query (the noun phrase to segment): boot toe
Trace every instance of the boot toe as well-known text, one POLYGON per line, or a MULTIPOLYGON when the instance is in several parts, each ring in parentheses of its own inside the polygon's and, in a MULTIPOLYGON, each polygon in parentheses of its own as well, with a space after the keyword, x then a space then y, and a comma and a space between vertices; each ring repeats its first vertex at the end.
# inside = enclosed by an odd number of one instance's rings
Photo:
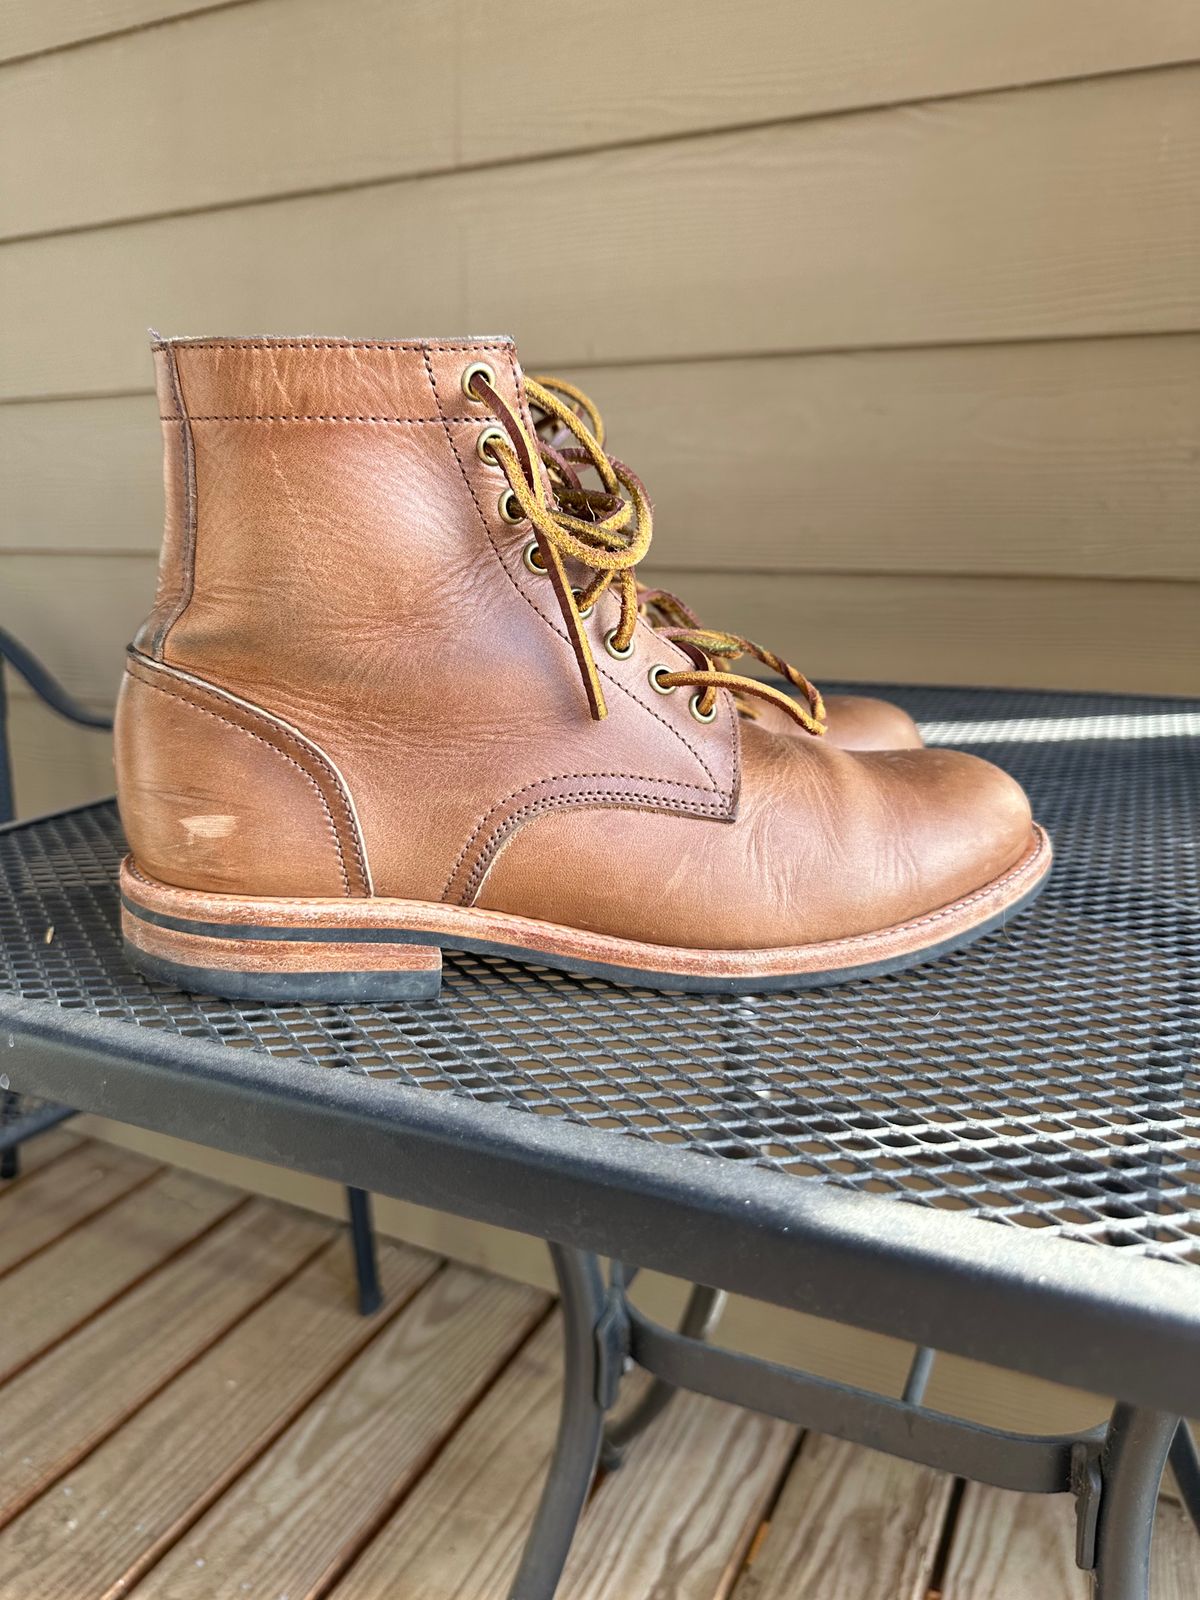
POLYGON ((1017 865, 1030 850, 1034 837, 1031 806, 1021 786, 1003 770, 975 756, 954 750, 926 749, 860 755, 857 759, 874 767, 892 824, 880 832, 876 861, 891 898, 907 906, 907 917, 923 915, 963 899, 995 881, 1017 865))

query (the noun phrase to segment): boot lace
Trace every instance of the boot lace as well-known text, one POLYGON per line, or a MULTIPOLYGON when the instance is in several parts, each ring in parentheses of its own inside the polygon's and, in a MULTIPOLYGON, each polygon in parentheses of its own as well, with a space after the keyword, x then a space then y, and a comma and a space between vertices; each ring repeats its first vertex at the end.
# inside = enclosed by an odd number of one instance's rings
POLYGON ((619 601, 619 621, 605 637, 605 649, 618 660, 631 654, 639 612, 655 610, 665 624, 657 630, 681 648, 693 664, 677 671, 658 664, 650 673, 655 688, 665 693, 684 686, 694 689, 693 711, 700 722, 713 719, 719 690, 778 706, 815 737, 825 733, 825 709, 820 693, 805 676, 772 652, 740 636, 704 628, 684 604, 665 592, 638 588, 635 569, 650 547, 653 522, 652 502, 636 473, 603 449, 604 429, 599 410, 583 392, 560 380, 526 380, 526 393, 540 420, 532 441, 518 415, 479 371, 471 379, 472 392, 491 407, 503 426, 484 435, 480 449, 504 470, 512 497, 533 530, 535 547, 526 549, 527 564, 550 578, 580 670, 591 714, 598 721, 608 714, 602 687, 584 621, 602 595, 611 588, 619 601), (748 655, 781 674, 804 698, 804 704, 768 684, 732 671, 730 663, 748 655), (573 585, 565 564, 569 560, 588 574, 581 588, 573 585), (601 483, 599 489, 584 486, 579 471, 591 468, 601 483))
MULTIPOLYGON (((639 609, 657 631, 690 652, 689 647, 704 655, 711 670, 727 674, 722 686, 734 691, 740 714, 756 720, 755 700, 785 701, 792 717, 816 737, 826 733, 826 710, 819 689, 801 672, 776 653, 742 636, 705 627, 695 612, 670 591, 638 585, 639 609), (732 673, 729 663, 743 657, 753 657, 780 675, 804 697, 805 706, 789 697, 742 690, 744 684, 758 682, 732 673)), ((583 390, 565 380, 541 374, 534 380, 527 380, 541 452, 552 477, 572 434, 568 418, 585 419, 596 443, 603 447, 607 431, 598 406, 583 390), (553 407, 546 406, 540 397, 548 394, 559 402, 553 407)))

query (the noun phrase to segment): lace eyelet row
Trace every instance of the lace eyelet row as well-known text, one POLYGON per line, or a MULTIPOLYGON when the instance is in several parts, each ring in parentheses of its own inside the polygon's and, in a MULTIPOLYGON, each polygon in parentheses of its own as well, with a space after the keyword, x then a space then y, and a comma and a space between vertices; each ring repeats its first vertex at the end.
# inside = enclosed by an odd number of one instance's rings
POLYGON ((654 663, 647 676, 654 693, 666 695, 683 686, 692 689, 688 711, 703 725, 715 721, 718 689, 733 693, 740 709, 748 696, 778 704, 810 734, 820 737, 826 732, 824 703, 818 689, 773 652, 738 635, 703 628, 686 606, 661 590, 642 594, 633 572, 650 547, 653 508, 637 475, 604 450, 603 422, 593 403, 580 391, 555 379, 526 380, 533 421, 523 407, 516 410, 495 389, 495 371, 481 361, 464 369, 459 380, 466 396, 495 414, 481 416, 475 452, 484 464, 502 468, 509 484, 498 500, 499 516, 508 524, 529 523, 536 536, 523 547, 523 563, 531 574, 543 576, 553 561, 555 595, 574 643, 591 716, 599 721, 607 714, 603 687, 597 674, 593 639, 578 624, 592 616, 595 604, 579 607, 584 594, 603 592, 615 583, 621 622, 602 639, 609 658, 623 662, 634 654, 633 625, 653 607, 661 613, 665 636, 690 656, 687 666, 654 663), (797 698, 732 670, 731 661, 743 656, 755 658, 783 676, 809 702, 806 710, 797 698), (566 595, 560 561, 567 556, 597 574, 583 590, 573 587, 574 607, 566 595), (583 489, 573 462, 591 465, 601 482, 603 493, 583 489), (628 630, 630 643, 619 648, 615 640, 628 630))
MULTIPOLYGON (((671 674, 672 669, 665 664, 657 663, 649 669, 648 679, 652 688, 661 695, 673 694, 680 685, 664 683, 663 679, 671 674)), ((711 723, 716 718, 716 706, 715 702, 707 712, 703 711, 703 695, 699 692, 694 692, 689 701, 689 710, 694 719, 703 724, 711 723)))
MULTIPOLYGON (((665 696, 673 693, 681 686, 660 682, 662 676, 671 674, 672 669, 664 663, 656 663, 648 669, 647 677, 651 687, 658 693, 665 696)), ((617 629, 611 629, 605 634, 603 642, 606 652, 612 659, 620 661, 628 660, 635 652, 636 645, 633 639, 623 649, 615 643, 617 629)), ((536 540, 530 540, 522 551, 524 565, 533 575, 546 576, 546 570, 536 540)), ((706 713, 701 709, 703 697, 699 692, 693 694, 689 702, 689 710, 696 721, 707 724, 716 719, 716 704, 706 713)), ((578 612, 582 620, 588 620, 594 613, 594 604, 578 612)), ((573 586, 573 593, 578 597, 582 591, 573 586)))
MULTIPOLYGON (((486 404, 486 398, 475 390, 476 379, 494 390, 496 377, 493 368, 485 362, 475 362, 464 369, 460 380, 464 395, 473 403, 486 404)), ((482 427, 475 446, 478 459, 486 465, 497 466, 503 462, 491 448, 493 444, 507 441, 508 434, 494 423, 482 427)), ((515 525, 528 520, 520 498, 511 486, 501 493, 498 502, 499 515, 506 524, 515 525)), ((526 542, 522 552, 522 561, 527 570, 535 576, 546 576, 548 571, 537 537, 526 542)), ((672 669, 664 663, 656 663, 648 670, 648 680, 655 693, 667 696, 683 685, 663 681, 672 675, 672 669)), ((625 661, 633 657, 636 646, 633 638, 623 647, 617 644, 618 629, 613 628, 604 635, 603 642, 606 653, 615 661, 625 661)), ((691 695, 688 709, 695 720, 706 724, 716 720, 716 700, 705 712, 703 708, 705 694, 698 691, 691 695)), ((591 604, 578 611, 580 620, 588 620, 594 614, 595 606, 591 604)), ((572 591, 577 601, 584 591, 573 585, 572 591)), ((638 615, 644 615, 644 606, 638 606, 638 615)))
MULTIPOLYGON (((474 391, 474 381, 477 376, 494 389, 496 380, 494 369, 486 362, 474 362, 465 369, 461 378, 461 387, 468 400, 477 404, 485 403, 484 398, 474 391)), ((492 424, 483 428, 476 441, 476 452, 478 459, 487 465, 497 465, 497 459, 488 448, 494 440, 503 441, 508 437, 501 427, 492 424)), ((502 520, 510 525, 516 525, 524 520, 524 512, 517 497, 510 488, 499 496, 498 509, 502 520)))

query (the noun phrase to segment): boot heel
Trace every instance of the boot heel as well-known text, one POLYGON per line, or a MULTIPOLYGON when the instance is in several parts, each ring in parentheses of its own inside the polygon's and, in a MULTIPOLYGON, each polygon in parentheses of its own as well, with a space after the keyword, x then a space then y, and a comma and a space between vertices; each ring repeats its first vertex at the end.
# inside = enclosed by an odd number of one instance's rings
POLYGON ((349 1003, 430 1000, 440 995, 442 959, 437 945, 331 936, 297 930, 272 930, 270 937, 255 937, 248 929, 210 925, 204 933, 185 931, 148 920, 126 904, 123 908, 123 932, 127 960, 143 975, 187 991, 276 1004, 299 1002, 349 1003))

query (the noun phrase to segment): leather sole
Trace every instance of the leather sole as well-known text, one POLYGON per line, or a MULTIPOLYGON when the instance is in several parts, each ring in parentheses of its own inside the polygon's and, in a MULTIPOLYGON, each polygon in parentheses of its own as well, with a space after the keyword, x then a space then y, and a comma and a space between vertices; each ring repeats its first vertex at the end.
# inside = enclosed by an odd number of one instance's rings
POLYGON ((432 999, 441 991, 441 949, 488 952, 631 986, 673 991, 752 993, 821 987, 906 969, 962 947, 1005 924, 1037 896, 1051 867, 1052 849, 1045 831, 1035 826, 1028 851, 1012 869, 973 893, 933 912, 887 929, 834 941, 764 950, 711 950, 648 944, 484 909, 396 899, 254 899, 175 888, 150 879, 127 857, 121 868, 123 932, 128 959, 143 974, 189 991, 275 1003, 306 1001, 338 1003, 432 999))

